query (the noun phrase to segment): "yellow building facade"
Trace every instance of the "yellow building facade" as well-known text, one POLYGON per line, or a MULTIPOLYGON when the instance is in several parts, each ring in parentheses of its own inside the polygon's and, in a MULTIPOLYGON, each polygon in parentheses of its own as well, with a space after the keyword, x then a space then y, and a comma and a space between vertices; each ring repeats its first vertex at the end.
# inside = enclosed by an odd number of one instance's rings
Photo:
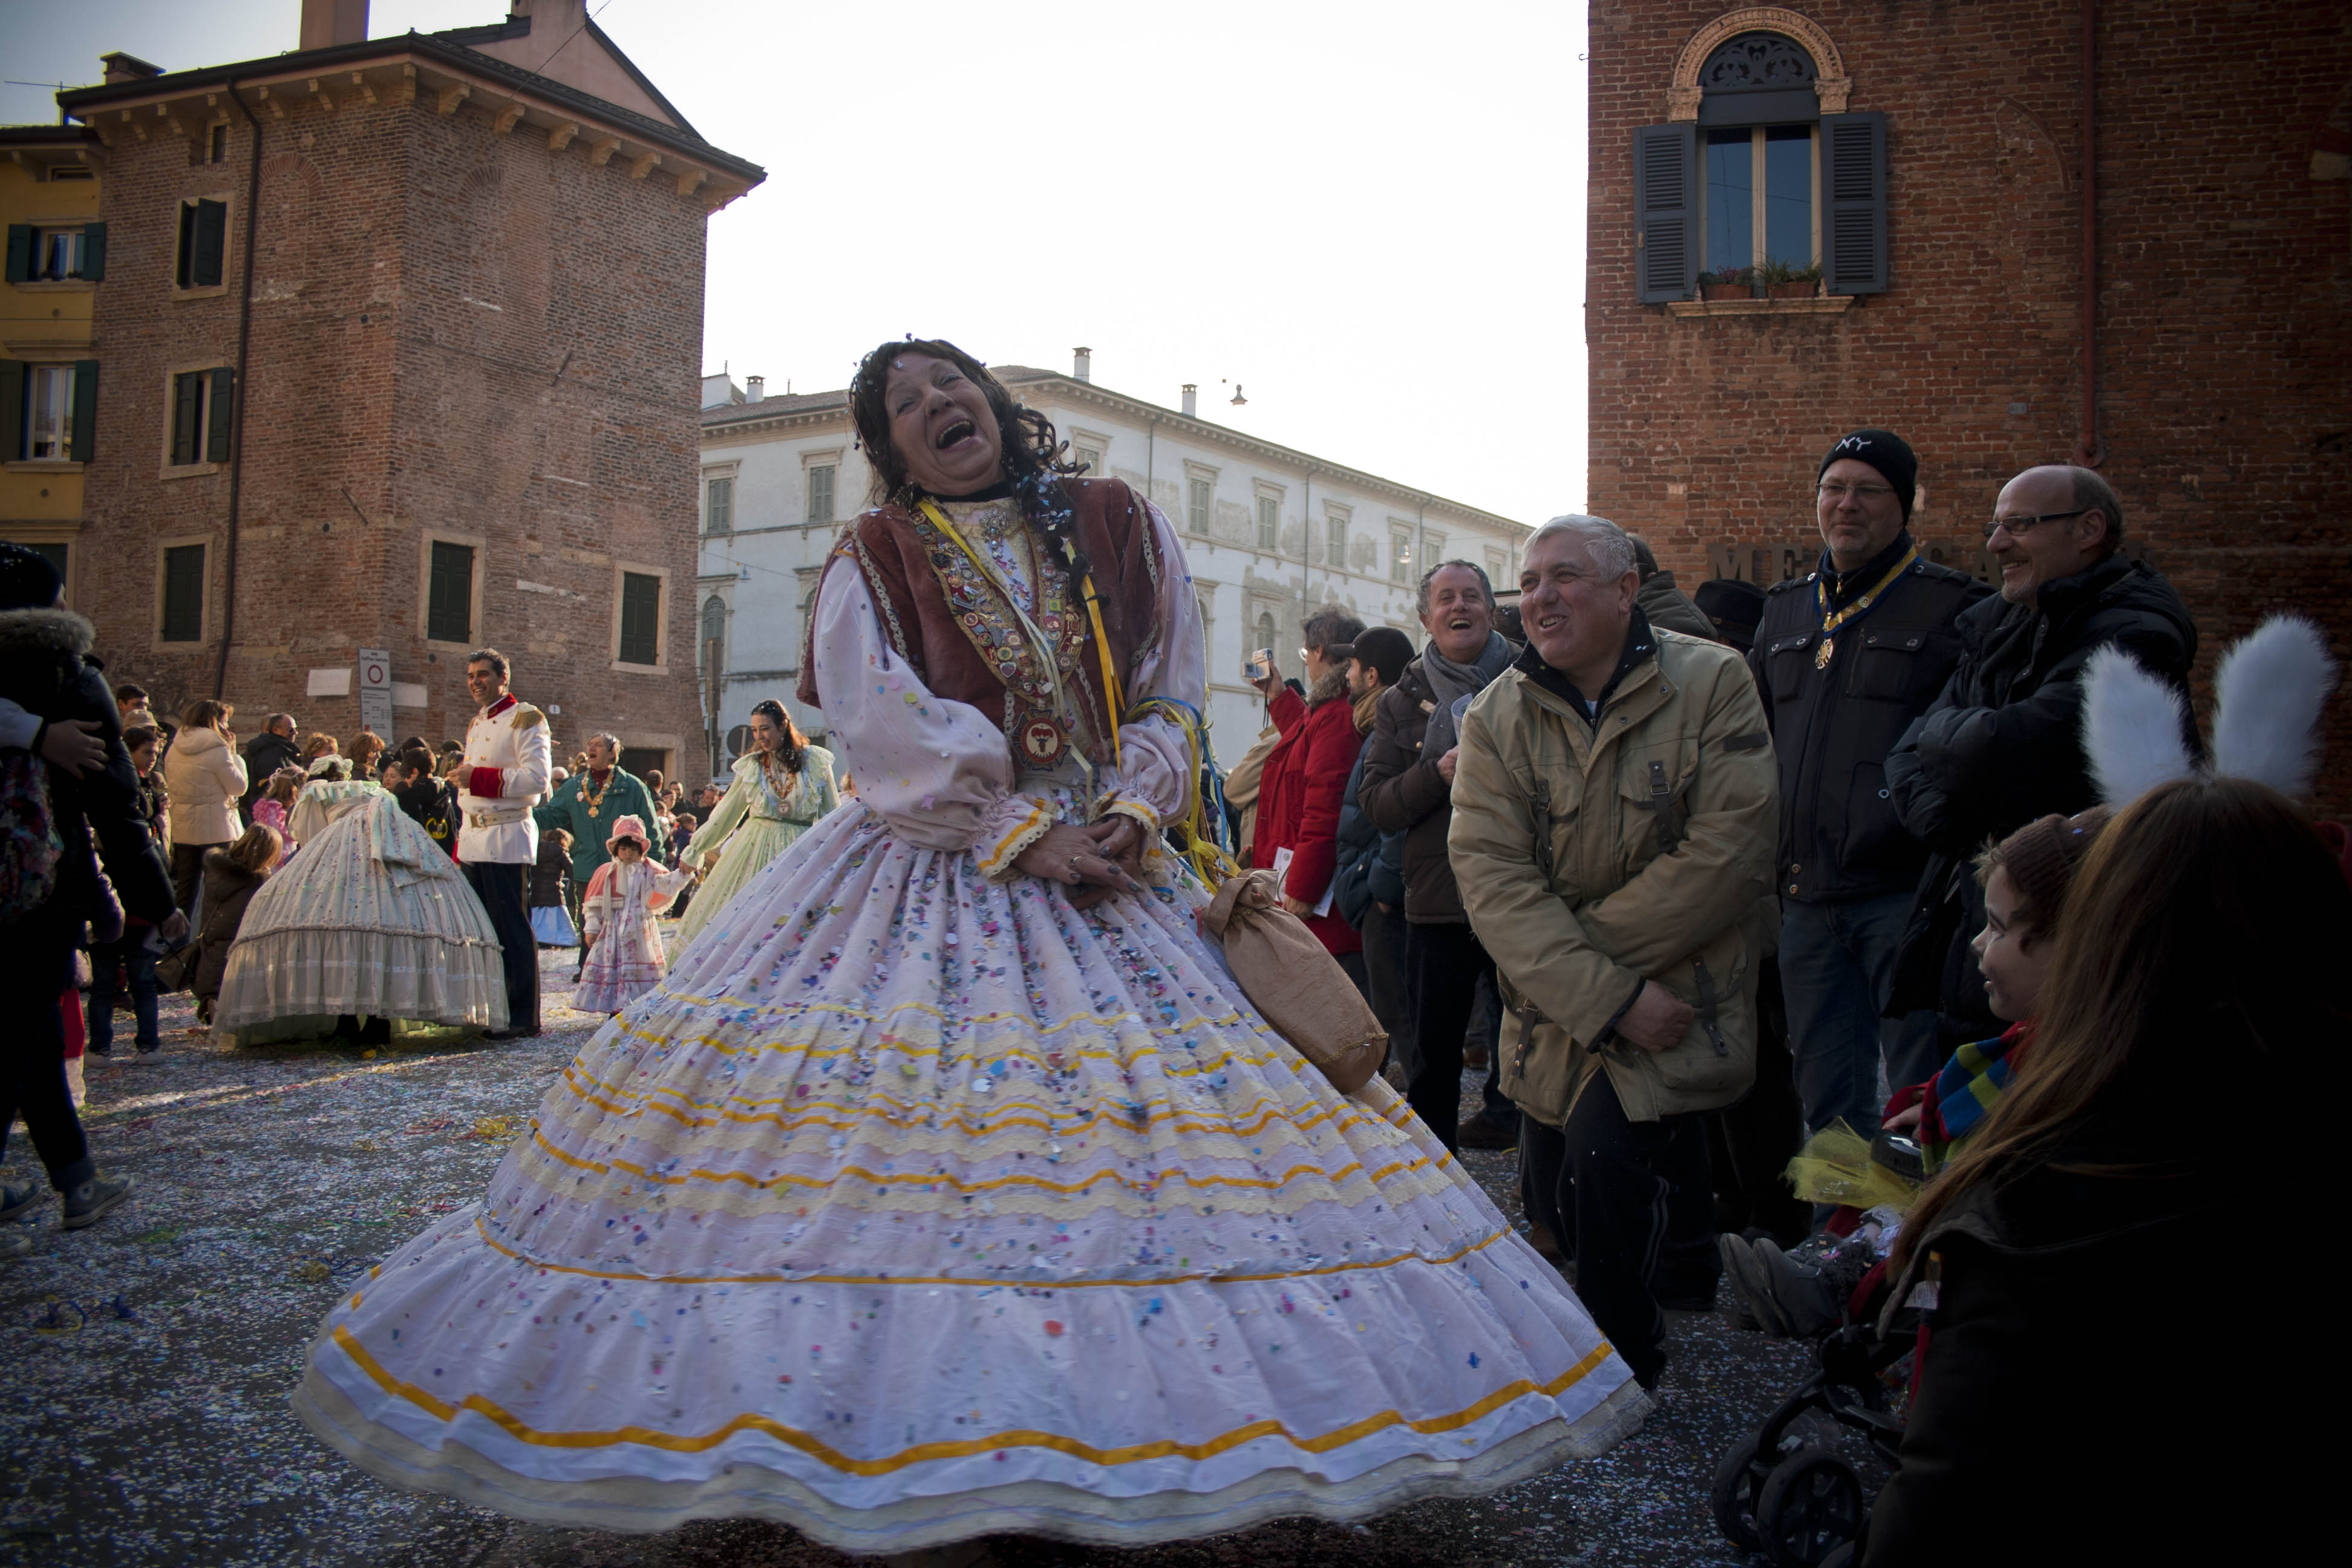
POLYGON ((99 364, 91 331, 95 295, 105 276, 105 226, 99 220, 102 148, 79 126, 0 127, 0 215, 6 235, 5 281, 0 281, 0 540, 26 544, 49 556, 67 582, 67 602, 72 605, 82 565, 79 545, 84 516, 83 469, 94 451, 100 406, 99 364))

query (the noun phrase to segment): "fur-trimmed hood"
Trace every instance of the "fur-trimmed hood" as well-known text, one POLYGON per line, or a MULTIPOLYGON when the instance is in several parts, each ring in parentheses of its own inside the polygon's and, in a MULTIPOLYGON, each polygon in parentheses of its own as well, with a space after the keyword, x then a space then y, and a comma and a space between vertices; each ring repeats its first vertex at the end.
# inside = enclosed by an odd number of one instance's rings
POLYGON ((89 619, 63 607, 49 606, 0 611, 0 657, 44 653, 86 656, 95 643, 95 630, 89 619))

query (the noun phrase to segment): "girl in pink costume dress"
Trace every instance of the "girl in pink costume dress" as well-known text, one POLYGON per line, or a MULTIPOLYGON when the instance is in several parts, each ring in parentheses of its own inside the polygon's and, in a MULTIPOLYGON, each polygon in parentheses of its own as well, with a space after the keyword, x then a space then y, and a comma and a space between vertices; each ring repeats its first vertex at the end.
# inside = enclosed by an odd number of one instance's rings
POLYGON ((589 948, 572 1005, 577 1011, 617 1014, 628 1002, 656 988, 667 970, 667 955, 655 919, 677 893, 695 879, 691 868, 667 870, 647 858, 648 839, 643 820, 631 814, 616 820, 607 847, 613 858, 596 869, 583 898, 583 939, 589 948))

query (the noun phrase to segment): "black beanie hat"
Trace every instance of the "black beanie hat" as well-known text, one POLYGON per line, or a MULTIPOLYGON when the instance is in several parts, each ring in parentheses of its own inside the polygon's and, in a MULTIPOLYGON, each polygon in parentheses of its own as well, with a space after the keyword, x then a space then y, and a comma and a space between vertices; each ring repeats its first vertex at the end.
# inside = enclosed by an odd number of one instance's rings
POLYGON ((0 543, 0 610, 48 607, 56 603, 63 580, 47 557, 36 551, 16 543, 0 543))
POLYGON ((1359 659, 1377 671, 1381 686, 1394 686, 1414 653, 1411 640, 1402 633, 1388 627, 1372 627, 1359 635, 1352 643, 1327 647, 1326 658, 1341 665, 1350 658, 1359 659))
POLYGON ((1900 437, 1886 429, 1871 427, 1857 430, 1841 438, 1822 460, 1817 470, 1817 480, 1832 463, 1846 458, 1861 461, 1878 470, 1895 489, 1906 523, 1912 514, 1918 462, 1911 447, 1900 437))

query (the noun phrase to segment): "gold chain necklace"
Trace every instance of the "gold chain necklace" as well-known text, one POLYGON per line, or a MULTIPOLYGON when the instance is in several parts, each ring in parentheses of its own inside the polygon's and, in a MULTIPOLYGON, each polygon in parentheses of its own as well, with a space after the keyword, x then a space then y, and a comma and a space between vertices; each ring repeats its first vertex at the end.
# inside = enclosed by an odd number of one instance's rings
POLYGON ((1879 595, 1919 557, 1917 548, 1914 544, 1878 582, 1848 606, 1832 614, 1828 609, 1828 588, 1825 571, 1816 582, 1817 609, 1822 618, 1822 637, 1814 660, 1816 670, 1826 669, 1834 653, 1832 635, 1844 625, 1867 612, 1878 601, 1879 595))
POLYGON ((598 818, 600 806, 617 775, 618 768, 607 771, 604 784, 591 795, 590 789, 593 780, 593 769, 583 780, 580 793, 581 798, 587 807, 587 815, 593 819, 598 818))

